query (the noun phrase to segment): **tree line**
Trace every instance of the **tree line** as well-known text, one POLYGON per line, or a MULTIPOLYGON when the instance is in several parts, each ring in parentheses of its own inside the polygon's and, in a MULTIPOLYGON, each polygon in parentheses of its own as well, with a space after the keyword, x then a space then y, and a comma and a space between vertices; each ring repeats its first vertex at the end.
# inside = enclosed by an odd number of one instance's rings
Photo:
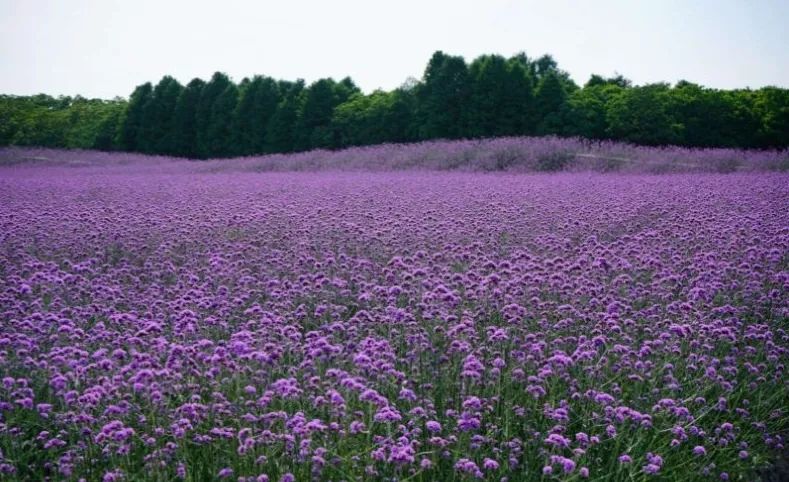
POLYGON ((165 76, 155 85, 147 82, 137 87, 128 99, 107 100, 46 96, 0 96, 0 145, 23 145, 129 151, 196 158, 236 156, 410 141, 526 135, 554 135, 619 140, 646 145, 679 145, 697 147, 775 148, 789 146, 789 90, 776 87, 728 90, 706 88, 690 82, 659 83, 636 86, 622 76, 606 77, 595 75, 579 87, 549 54, 533 59, 522 53, 508 58, 498 55, 482 55, 468 64, 463 57, 434 52, 420 80, 411 79, 392 91, 377 90, 365 95, 349 77, 338 81, 327 77, 306 85, 303 80, 287 81, 259 75, 236 83, 219 71, 208 80, 194 79, 184 86, 171 76, 165 76))

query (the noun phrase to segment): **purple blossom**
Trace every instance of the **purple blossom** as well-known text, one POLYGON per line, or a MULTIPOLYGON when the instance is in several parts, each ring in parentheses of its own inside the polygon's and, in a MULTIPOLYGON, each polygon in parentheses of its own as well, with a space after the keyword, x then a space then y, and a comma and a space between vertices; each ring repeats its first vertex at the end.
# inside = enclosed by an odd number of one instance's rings
POLYGON ((545 443, 559 448, 568 448, 570 445, 570 440, 558 434, 551 434, 545 439, 545 443))
POLYGON ((482 472, 476 464, 476 463, 468 459, 464 458, 459 460, 455 464, 455 470, 471 475, 478 478, 483 478, 484 476, 482 472))
POLYGON ((440 423, 436 421, 431 420, 431 421, 426 422, 426 427, 428 431, 432 433, 436 433, 440 432, 442 428, 440 423))
MULTIPOLYGON (((457 141, 199 162, 117 153, 0 149, 0 168, 0 374, 0 408, 8 441, 38 452, 31 472, 75 480, 86 477, 86 462, 100 460, 99 478, 133 479, 162 470, 182 479, 197 476, 184 463, 190 449, 224 454, 223 465, 247 469, 226 479, 266 480, 264 472, 276 458, 277 474, 301 466, 316 481, 333 473, 352 479, 436 478, 449 462, 461 478, 489 477, 503 469, 515 475, 542 459, 547 476, 604 474, 609 444, 620 446, 622 470, 643 477, 694 471, 742 480, 786 446, 780 423, 788 412, 771 404, 786 375, 789 333, 778 321, 789 315, 785 259, 789 200, 787 174, 762 171, 787 153, 646 148, 566 138, 457 141), (413 171, 409 163, 474 171, 509 163, 513 171, 533 169, 543 154, 565 152, 579 170, 601 160, 589 154, 639 161, 618 173, 569 172, 546 174, 413 171), (741 165, 754 173, 705 174, 733 154, 741 157, 741 165), (710 459, 697 468, 680 466, 684 449, 710 459), (111 470, 119 459, 138 465, 111 470), (640 171, 674 171, 669 177, 640 171)), ((18 451, 0 455, 0 470, 7 479, 24 476, 15 459, 28 460, 18 451)))

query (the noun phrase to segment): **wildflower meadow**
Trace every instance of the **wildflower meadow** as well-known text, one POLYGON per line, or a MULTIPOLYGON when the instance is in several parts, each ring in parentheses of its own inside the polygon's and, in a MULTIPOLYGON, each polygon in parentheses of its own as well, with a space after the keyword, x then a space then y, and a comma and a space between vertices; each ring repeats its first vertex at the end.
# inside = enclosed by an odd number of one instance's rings
POLYGON ((0 480, 135 481, 461 481, 780 480, 789 434, 789 174, 773 169, 786 160, 785 152, 667 151, 619 145, 579 145, 577 141, 509 139, 482 143, 435 143, 204 162, 115 154, 11 149, 0 156, 0 480), (542 154, 540 142, 562 147, 559 157, 542 154))

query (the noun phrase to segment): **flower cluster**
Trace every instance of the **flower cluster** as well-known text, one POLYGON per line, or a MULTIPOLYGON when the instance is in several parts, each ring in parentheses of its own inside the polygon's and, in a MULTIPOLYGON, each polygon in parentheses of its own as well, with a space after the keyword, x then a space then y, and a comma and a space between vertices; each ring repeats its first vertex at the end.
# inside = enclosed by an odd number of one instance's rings
POLYGON ((0 167, 0 476, 5 480, 383 480, 716 479, 753 480, 785 451, 789 422, 789 332, 789 175, 778 173, 638 175, 571 173, 544 175, 389 172, 244 173, 207 169, 218 164, 161 163, 150 170, 132 160, 103 169, 98 166, 0 167))

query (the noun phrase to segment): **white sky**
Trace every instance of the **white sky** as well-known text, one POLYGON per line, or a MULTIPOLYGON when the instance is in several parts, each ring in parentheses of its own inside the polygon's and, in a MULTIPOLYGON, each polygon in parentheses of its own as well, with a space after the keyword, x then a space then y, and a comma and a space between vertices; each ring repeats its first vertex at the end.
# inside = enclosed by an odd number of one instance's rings
POLYGON ((608 75, 618 72, 638 83, 685 79, 712 87, 727 88, 770 85, 789 87, 789 0, 439 0, 315 0, 243 1, 157 0, 0 0, 0 93, 24 95, 38 92, 95 97, 128 96, 135 85, 171 74, 184 84, 194 77, 208 78, 217 69, 237 80, 256 73, 285 79, 351 76, 364 91, 395 88, 409 76, 420 78, 426 63, 435 49, 465 56, 468 61, 483 53, 513 54, 524 50, 531 58, 549 52, 580 85, 593 73, 608 75))

